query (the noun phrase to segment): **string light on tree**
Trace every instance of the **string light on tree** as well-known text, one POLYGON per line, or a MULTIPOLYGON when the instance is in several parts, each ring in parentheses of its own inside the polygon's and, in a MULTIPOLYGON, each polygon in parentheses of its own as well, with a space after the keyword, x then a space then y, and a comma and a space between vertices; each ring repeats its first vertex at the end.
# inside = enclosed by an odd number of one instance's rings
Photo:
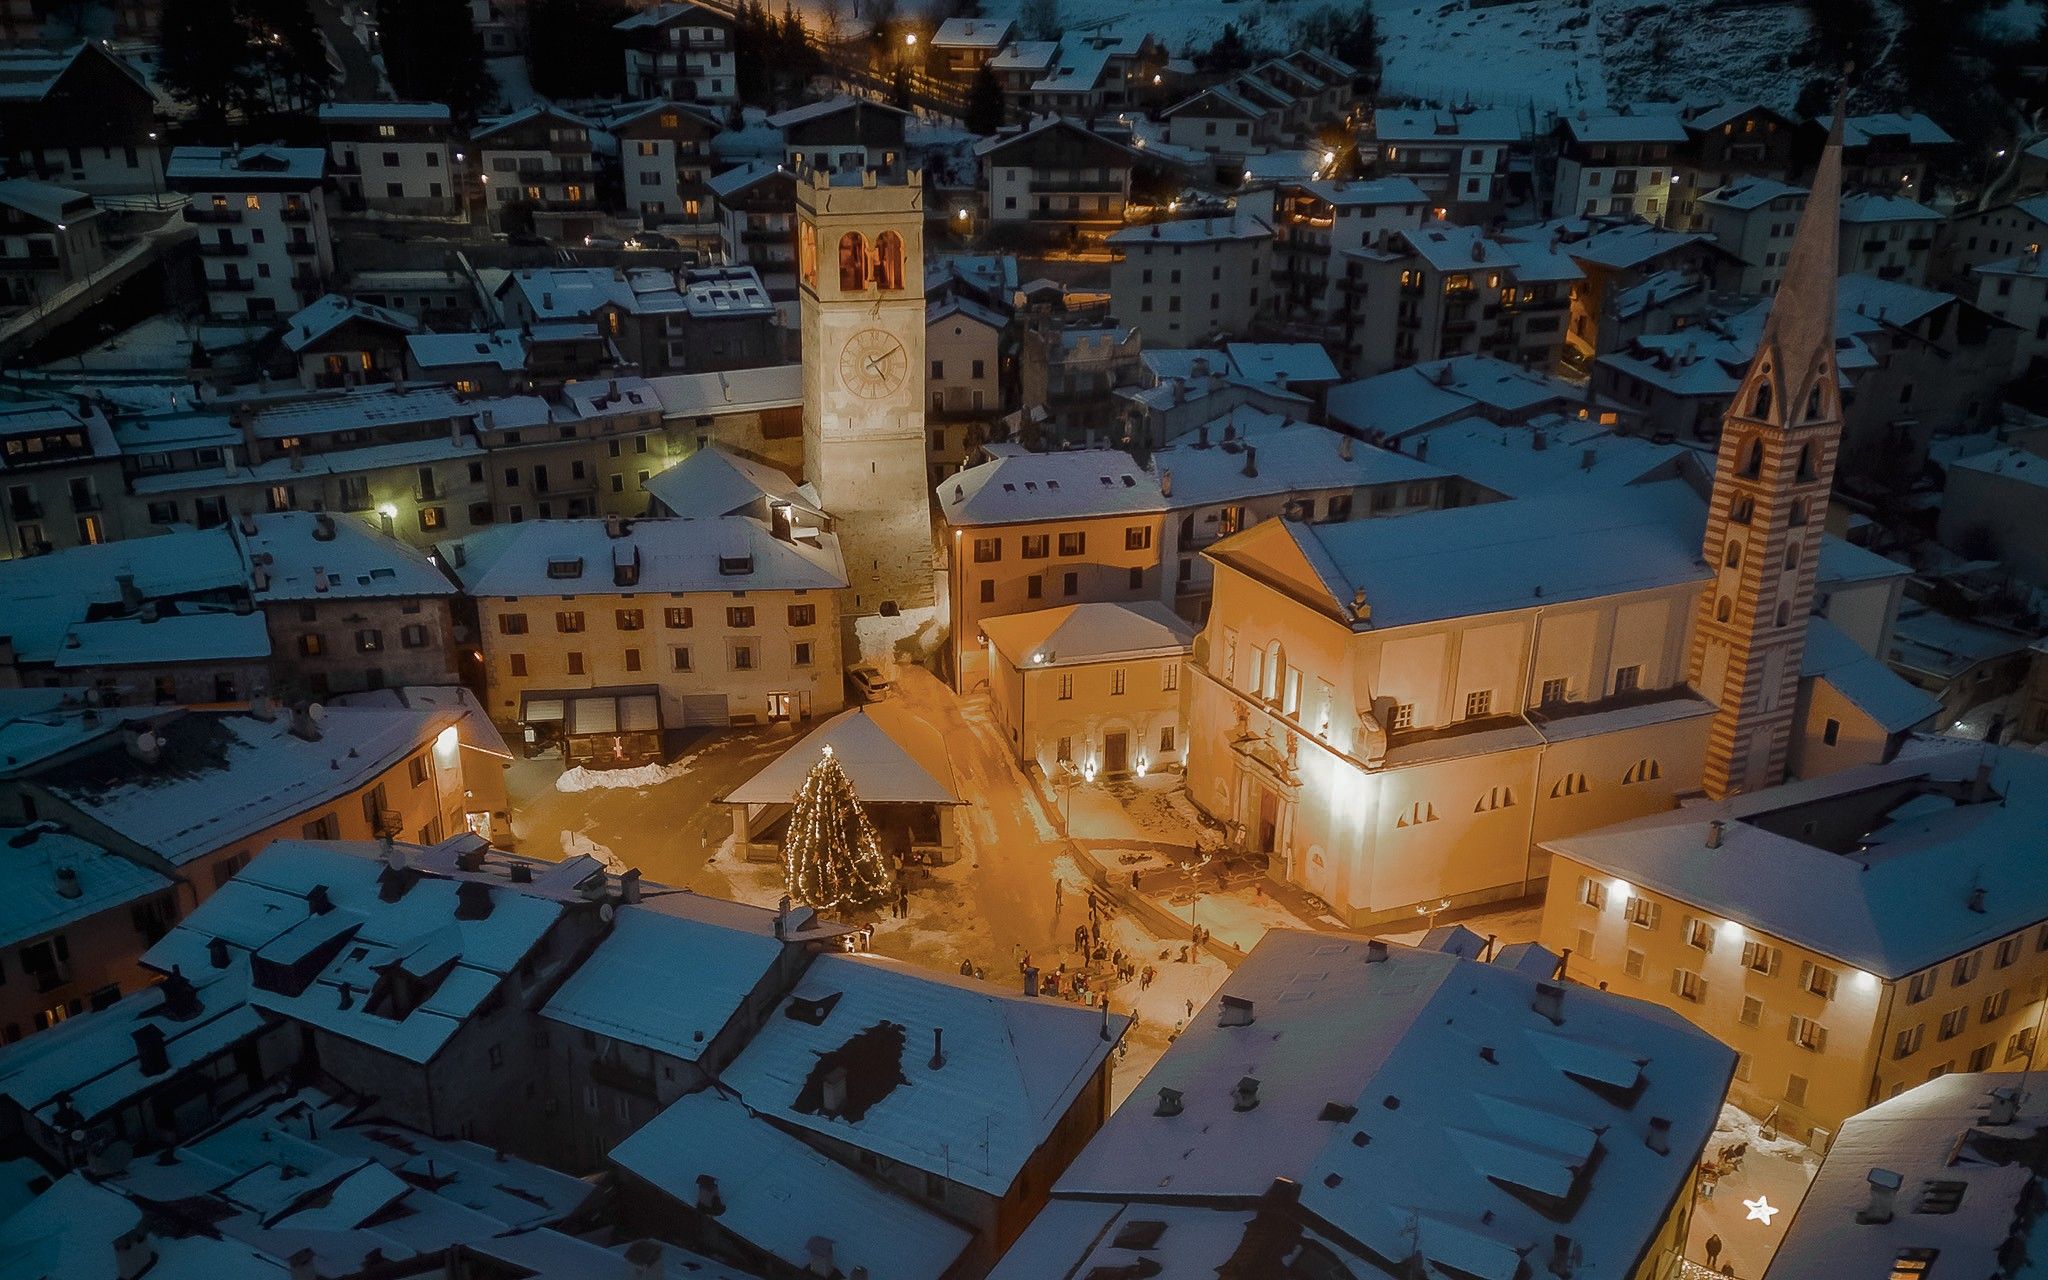
POLYGON ((876 831, 847 776, 827 744, 795 796, 782 850, 787 886, 800 901, 824 909, 880 903, 894 891, 894 877, 876 831))

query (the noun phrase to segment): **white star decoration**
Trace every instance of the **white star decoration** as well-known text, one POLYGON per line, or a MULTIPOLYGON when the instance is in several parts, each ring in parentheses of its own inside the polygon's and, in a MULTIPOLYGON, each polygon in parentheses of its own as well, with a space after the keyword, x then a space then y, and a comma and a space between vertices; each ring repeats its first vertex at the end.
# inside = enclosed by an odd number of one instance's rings
POLYGON ((1766 1196, 1760 1193, 1756 1199, 1742 1201, 1748 1212, 1746 1220, 1762 1221, 1768 1228, 1774 1215, 1781 1212, 1780 1208, 1769 1204, 1766 1196))

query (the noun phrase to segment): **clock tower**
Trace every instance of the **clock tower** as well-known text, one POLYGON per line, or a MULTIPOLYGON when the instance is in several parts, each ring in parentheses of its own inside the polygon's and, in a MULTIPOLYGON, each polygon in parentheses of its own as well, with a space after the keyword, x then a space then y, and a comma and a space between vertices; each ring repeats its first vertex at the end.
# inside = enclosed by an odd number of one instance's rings
POLYGON ((802 348, 804 469, 839 537, 850 586, 846 618, 933 604, 932 534, 925 450, 925 300, 922 247, 924 213, 921 174, 911 171, 906 182, 881 183, 873 171, 835 174, 804 169, 797 178, 797 256, 802 348))

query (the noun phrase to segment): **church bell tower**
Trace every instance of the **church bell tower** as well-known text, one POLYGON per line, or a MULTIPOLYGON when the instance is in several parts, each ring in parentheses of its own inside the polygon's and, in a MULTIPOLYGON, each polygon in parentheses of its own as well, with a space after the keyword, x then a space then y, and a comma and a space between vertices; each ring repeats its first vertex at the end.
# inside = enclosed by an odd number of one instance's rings
POLYGON ((879 181, 875 173, 836 174, 807 169, 798 174, 796 228, 802 352, 804 469, 838 535, 851 588, 843 613, 848 619, 933 603, 932 532, 925 464, 925 299, 922 245, 924 210, 920 173, 894 184, 879 181))
POLYGON ((1824 522, 1841 436, 1842 410, 1835 338, 1842 116, 1840 104, 1754 358, 1723 420, 1703 551, 1716 580, 1701 599, 1691 655, 1692 683, 1718 710, 1708 736, 1703 786, 1714 799, 1775 784, 1784 779, 1824 522))

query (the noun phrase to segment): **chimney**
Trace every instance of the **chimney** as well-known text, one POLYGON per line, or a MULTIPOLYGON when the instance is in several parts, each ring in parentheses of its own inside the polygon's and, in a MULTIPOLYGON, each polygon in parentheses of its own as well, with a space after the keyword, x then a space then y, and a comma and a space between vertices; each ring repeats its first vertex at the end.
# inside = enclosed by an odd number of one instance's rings
POLYGON ((821 1082, 819 1113, 828 1117, 835 1118, 844 1112, 847 1096, 847 1073, 844 1066, 836 1066, 827 1071, 821 1082))
POLYGON ((708 1174, 699 1174, 696 1180, 696 1206, 699 1212, 712 1216, 720 1215, 725 1209, 716 1176, 708 1174))
POLYGON ((77 899, 83 894, 76 868, 68 866, 61 866, 55 869, 55 891, 62 899, 77 899))
POLYGON ((408 869, 410 858, 409 848, 398 843, 388 835, 384 840, 382 854, 386 866, 390 871, 402 872, 408 869))
POLYGON ((642 894, 641 883, 641 872, 636 868, 630 868, 620 874, 620 902, 629 904, 640 902, 642 894))
POLYGON ((251 698, 248 713, 251 717, 260 721, 267 722, 274 720, 275 712, 274 704, 267 694, 257 694, 251 698))
POLYGON ((1168 498, 1172 496, 1173 483, 1171 470, 1162 468, 1159 479, 1159 484, 1162 496, 1168 498))
POLYGON ((137 1068, 143 1076, 158 1076, 169 1070, 170 1064, 162 1028, 153 1023, 146 1023, 131 1030, 137 1057, 137 1068))
POLYGON ((1969 788, 1968 802, 1973 804, 1985 801, 1991 793, 1991 785, 1992 767, 1989 762, 1981 762, 1977 766, 1969 788))
POLYGON ((225 938, 215 937, 209 940, 207 947, 210 965, 217 969, 228 967, 230 960, 230 950, 225 938))
POLYGON ((1966 901, 1966 906, 1969 911, 1980 915, 1986 913, 1986 890, 1981 884, 1972 887, 1966 901))
POLYGON ((316 713, 317 704, 310 704, 294 711, 290 728, 292 735, 308 742, 318 742, 322 736, 318 721, 319 717, 316 713))
POLYGON ((1222 1027, 1250 1026, 1254 1023, 1254 1001, 1245 998, 1227 994, 1221 996, 1221 1005, 1217 1026, 1222 1027))
POLYGON ((1383 963, 1389 958, 1389 945, 1382 939, 1375 938, 1367 942, 1366 963, 1383 963))
POLYGON ((113 1243, 115 1280, 138 1280, 153 1266, 157 1256, 149 1244, 146 1229, 139 1227, 115 1239, 113 1243))
POLYGON ((1672 1121, 1664 1117, 1654 1116, 1649 1119, 1648 1131, 1645 1140, 1645 1145, 1656 1154, 1667 1156, 1670 1152, 1670 1133, 1672 1126, 1672 1121))
POLYGON ((1197 428, 1197 439, 1195 447, 1200 448, 1210 448, 1210 443, 1208 426, 1204 424, 1197 428))
POLYGON ((315 515, 313 538, 318 541, 333 541, 336 535, 336 526, 332 515, 326 512, 320 512, 315 515))
POLYGON ((604 524, 606 535, 609 539, 617 539, 623 536, 625 532, 625 523, 623 518, 616 514, 607 514, 604 518, 604 524))
POLYGON ((1555 1025, 1561 1025, 1564 1019, 1562 1006, 1564 991, 1562 986, 1552 983, 1538 982, 1535 987, 1535 993, 1531 1006, 1533 1011, 1555 1025))
POLYGON ((161 757, 161 741, 157 734, 146 729, 127 732, 123 734, 124 747, 128 755, 137 761, 146 765, 156 765, 161 757))
POLYGON ((933 1030, 933 1052, 928 1064, 931 1069, 935 1070, 942 1069, 946 1062, 942 1041, 943 1029, 936 1026, 933 1030))
POLYGON ((1338 435, 1338 452, 1340 459, 1346 462, 1352 461, 1354 456, 1352 438, 1347 435, 1338 435))
POLYGON ((1184 1108, 1183 1093, 1179 1090, 1162 1086, 1159 1091, 1159 1095, 1154 1114, 1165 1118, 1181 1114, 1184 1108))
POLYGON ((1242 473, 1246 476, 1255 478, 1258 474, 1256 464, 1256 447, 1251 445, 1245 445, 1245 461, 1242 473))
POLYGON ((1232 1091, 1233 1109, 1240 1112, 1248 1111, 1256 1108, 1260 1102, 1257 1095, 1259 1083, 1255 1077, 1247 1076, 1240 1079, 1232 1091))
POLYGON ((1547 451, 1548 440, 1546 432, 1540 429, 1532 431, 1531 448, 1535 451, 1547 451))
POLYGON ((159 620, 160 612, 157 604, 152 601, 146 601, 141 604, 138 614, 139 620, 146 624, 154 623, 159 620))
POLYGON ((254 566, 251 570, 251 588, 258 593, 266 592, 270 589, 271 581, 271 574, 268 566, 254 566))
POLYGON ((2009 1125, 2017 1121, 2020 1106, 2026 1096, 2014 1086, 2001 1086, 1990 1091, 1991 1102, 1985 1116, 1984 1124, 1994 1127, 2009 1125))
POLYGON ((327 592, 331 586, 331 578, 323 566, 314 566, 314 588, 316 592, 323 593, 327 592))
POLYGON ((288 1268, 288 1280, 320 1280, 314 1252, 309 1246, 298 1250, 287 1258, 288 1268))
POLYGON ((309 913, 316 916, 324 915, 332 911, 334 906, 328 887, 323 884, 315 884, 307 891, 306 900, 309 913))
POLYGON ((197 1015, 202 1009, 195 986, 183 976, 181 966, 174 964, 172 971, 159 985, 162 998, 158 1011, 161 1015, 174 1021, 185 1021, 197 1015))
POLYGON ((114 576, 119 592, 122 606, 125 610, 132 611, 140 607, 143 602, 143 596, 135 584, 135 580, 132 574, 125 573, 114 576))
POLYGON ((653 1239, 642 1239, 628 1246, 624 1251, 624 1255, 631 1269, 630 1280, 663 1280, 669 1274, 664 1259, 664 1247, 653 1239))
POLYGON ((1706 847, 1712 849, 1721 847, 1723 842, 1724 824, 1722 819, 1717 818, 1709 821, 1705 841, 1706 847))
POLYGON ((1425 461, 1427 457, 1429 442, 1427 435, 1417 440, 1414 456, 1417 461, 1425 461))
POLYGON ((834 1260, 834 1248, 832 1239, 821 1236, 814 1236, 809 1238, 806 1245, 808 1260, 806 1269, 808 1274, 820 1277, 832 1277, 838 1275, 834 1260))
POLYGON ((1891 1222, 1894 1216, 1894 1201, 1903 1181, 1901 1174, 1887 1169, 1872 1167, 1867 1176, 1869 1196, 1865 1207, 1856 1213, 1855 1220, 1861 1224, 1878 1224, 1891 1222))
POLYGON ((1571 1280, 1582 1258, 1582 1249, 1569 1237, 1562 1234, 1553 1234, 1551 1253, 1546 1269, 1560 1280, 1571 1280))

